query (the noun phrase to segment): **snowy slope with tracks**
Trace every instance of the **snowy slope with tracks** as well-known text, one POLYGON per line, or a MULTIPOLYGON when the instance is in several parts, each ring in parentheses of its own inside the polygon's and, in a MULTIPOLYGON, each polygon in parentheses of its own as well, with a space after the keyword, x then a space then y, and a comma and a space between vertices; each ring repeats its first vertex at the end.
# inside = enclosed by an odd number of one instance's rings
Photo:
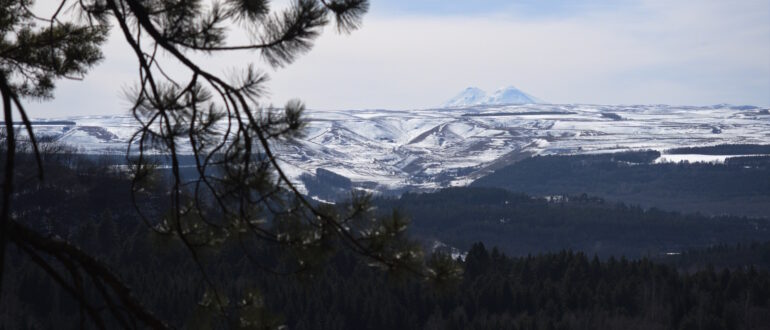
MULTIPOLYGON (((464 185, 492 170, 532 155, 610 152, 637 149, 665 150, 676 147, 739 143, 770 144, 770 115, 767 108, 722 105, 703 107, 681 107, 661 105, 643 106, 563 105, 533 104, 529 105, 498 105, 437 109, 405 110, 311 110, 306 113, 309 123, 305 136, 297 141, 273 146, 288 172, 303 188, 301 177, 313 176, 319 167, 348 178, 358 187, 379 191, 399 191, 405 189, 430 189, 455 185, 464 185)), ((37 122, 35 128, 38 135, 78 148, 83 153, 123 153, 137 125, 130 116, 61 117, 55 126, 37 122)))

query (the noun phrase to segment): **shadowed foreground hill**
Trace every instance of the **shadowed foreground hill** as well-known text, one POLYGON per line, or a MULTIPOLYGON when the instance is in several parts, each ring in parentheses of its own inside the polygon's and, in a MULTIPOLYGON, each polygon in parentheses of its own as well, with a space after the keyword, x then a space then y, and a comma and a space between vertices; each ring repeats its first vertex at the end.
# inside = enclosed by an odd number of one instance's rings
MULTIPOLYGON (((727 214, 766 217, 770 212, 770 157, 741 157, 729 160, 724 164, 694 163, 652 163, 660 154, 653 151, 610 154, 565 156, 540 156, 526 159, 497 171, 474 182, 473 187, 493 187, 540 196, 565 194, 572 195, 585 194, 642 206, 689 212, 700 212, 717 215, 727 214)), ((730 151, 738 147, 721 147, 730 151)))
MULTIPOLYGON (((491 328, 552 329, 585 328, 621 329, 638 328, 651 329, 715 327, 720 328, 755 329, 770 322, 770 276, 766 271, 744 266, 732 271, 708 269, 681 275, 672 267, 644 259, 592 258, 583 253, 561 252, 511 259, 496 249, 489 251, 481 245, 468 243, 469 252, 462 264, 464 279, 437 287, 413 276, 396 276, 373 267, 346 253, 339 254, 314 270, 294 275, 277 275, 265 272, 253 259, 266 263, 280 262, 280 254, 273 250, 251 250, 245 255, 239 246, 228 245, 206 263, 209 279, 217 283, 234 283, 238 293, 251 293, 257 303, 246 316, 266 326, 286 325, 291 329, 487 329, 491 328)), ((17 198, 17 209, 42 233, 63 237, 100 259, 120 276, 143 304, 175 328, 228 328, 211 317, 216 306, 200 288, 201 273, 180 243, 158 238, 136 216, 127 195, 131 183, 124 175, 75 156, 58 159, 46 168, 52 179, 41 185, 24 186, 17 198)), ((467 240, 479 240, 514 251, 560 250, 564 243, 579 242, 598 233, 612 240, 602 255, 618 255, 655 243, 654 236, 664 240, 702 243, 713 239, 751 238, 744 226, 752 219, 687 217, 676 214, 610 205, 588 198, 555 203, 494 189, 464 188, 423 195, 407 194, 395 203, 414 218, 415 233, 453 234, 467 240), (425 214, 437 215, 432 223, 425 214), (676 229, 690 227, 690 233, 676 229)), ((81 320, 79 304, 28 258, 21 258, 18 249, 11 249, 8 257, 13 266, 6 275, 7 290, 0 300, 0 327, 10 329, 77 328, 81 320)), ((166 195, 159 194, 158 199, 147 204, 162 203, 166 195)), ((93 300, 98 307, 106 302, 93 300)))
POLYGON ((624 205, 582 195, 573 197, 557 196, 549 200, 492 188, 450 188, 435 193, 417 194, 405 194, 399 199, 383 199, 376 202, 382 210, 395 208, 411 217, 413 234, 426 239, 435 239, 466 251, 475 241, 481 241, 491 246, 496 246, 508 254, 517 255, 571 249, 601 256, 624 255, 629 257, 652 256, 668 252, 678 252, 694 248, 704 248, 715 244, 765 241, 770 235, 770 220, 730 216, 713 217, 694 214, 684 214, 624 205))

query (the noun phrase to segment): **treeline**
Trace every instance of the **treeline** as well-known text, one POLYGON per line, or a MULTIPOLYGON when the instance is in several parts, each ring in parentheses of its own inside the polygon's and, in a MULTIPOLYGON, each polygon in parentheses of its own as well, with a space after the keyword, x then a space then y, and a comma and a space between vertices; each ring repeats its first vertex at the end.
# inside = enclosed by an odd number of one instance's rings
MULTIPOLYGON (((679 273, 672 267, 645 259, 635 260, 611 258, 605 260, 570 251, 515 258, 510 258, 496 249, 488 250, 481 244, 474 244, 461 264, 465 274, 460 281, 437 286, 412 275, 387 273, 345 253, 337 254, 325 265, 313 271, 296 275, 275 275, 263 272, 242 254, 232 254, 215 262, 209 270, 208 279, 215 282, 238 283, 236 291, 250 294, 261 302, 259 309, 245 316, 269 329, 284 325, 289 329, 695 329, 763 329, 770 321, 770 273, 749 267, 736 270, 707 269, 692 273, 679 273)), ((212 316, 217 310, 200 287, 202 279, 191 259, 178 249, 154 246, 146 231, 124 232, 125 228, 105 222, 93 228, 74 235, 101 249, 99 254, 130 283, 137 296, 159 316, 175 327, 201 329, 234 327, 217 321, 212 316)), ((76 328, 81 325, 78 303, 26 259, 14 259, 16 267, 9 273, 0 311, 0 326, 10 329, 76 328)))
POLYGON ((750 266, 760 269, 766 270, 770 270, 770 242, 749 242, 751 243, 725 244, 718 244, 701 249, 692 249, 679 253, 658 256, 654 261, 668 264, 673 266, 679 270, 687 272, 692 272, 713 267, 720 269, 741 269, 750 266))
POLYGON ((767 167, 770 162, 770 156, 741 156, 739 157, 733 157, 725 159, 725 164, 731 166, 756 167, 767 167))
POLYGON ((510 255, 518 256, 536 253, 569 249, 602 256, 623 255, 630 257, 655 256, 671 252, 681 252, 691 249, 708 247, 714 244, 765 241, 770 237, 770 219, 759 219, 731 216, 713 217, 695 214, 687 214, 630 206, 584 195, 572 196, 552 196, 548 198, 534 198, 528 195, 509 192, 501 189, 468 187, 446 189, 433 193, 419 194, 411 193, 402 195, 400 199, 382 199, 375 201, 381 210, 397 209, 411 217, 412 223, 410 229, 416 235, 427 240, 437 240, 466 251, 476 240, 497 247, 510 255))
POLYGON ((393 281, 386 276, 343 256, 336 258, 323 275, 304 286, 290 281, 272 282, 266 297, 273 297, 287 317, 286 322, 290 329, 762 329, 770 322, 770 279, 767 272, 753 269, 733 271, 706 270, 691 274, 680 274, 670 267, 650 262, 646 259, 634 261, 612 258, 606 261, 570 251, 511 259, 495 249, 489 251, 481 244, 474 244, 463 263, 465 278, 453 287, 435 288, 413 280, 393 281))
POLYGON ((767 158, 742 159, 722 164, 700 163, 669 163, 653 164, 650 160, 657 152, 644 151, 632 153, 589 155, 555 156, 538 156, 526 159, 499 170, 474 182, 471 186, 504 188, 510 191, 542 196, 549 195, 577 195, 585 193, 611 200, 651 207, 689 212, 701 212, 716 215, 728 214, 765 217, 770 213, 770 163, 767 158))
POLYGON ((675 148, 666 151, 669 154, 691 154, 714 155, 766 155, 770 154, 770 145, 744 144, 723 144, 714 146, 692 147, 675 148))

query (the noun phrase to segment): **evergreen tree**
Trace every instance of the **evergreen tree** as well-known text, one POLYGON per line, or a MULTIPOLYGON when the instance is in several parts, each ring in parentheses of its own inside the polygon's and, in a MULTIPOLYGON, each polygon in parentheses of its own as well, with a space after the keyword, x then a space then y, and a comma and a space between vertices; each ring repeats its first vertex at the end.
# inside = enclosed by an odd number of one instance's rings
MULTIPOLYGON (((78 78, 102 58, 100 48, 109 32, 121 34, 136 56, 139 75, 134 89, 129 94, 132 115, 142 125, 128 145, 127 157, 134 160, 130 198, 141 219, 158 236, 182 245, 194 261, 203 282, 201 305, 211 310, 221 323, 255 327, 254 314, 260 314, 261 299, 232 290, 226 283, 217 283, 202 256, 225 246, 239 245, 245 255, 267 255, 271 258, 249 258, 255 266, 272 273, 288 274, 308 271, 324 261, 335 248, 343 246, 383 269, 408 271, 424 277, 456 276, 452 263, 438 261, 426 266, 417 245, 405 236, 406 219, 398 214, 377 218, 369 212, 369 196, 355 195, 345 207, 323 207, 306 200, 281 169, 272 146, 302 134, 304 104, 295 100, 278 109, 263 107, 267 75, 253 65, 237 68, 235 78, 213 72, 193 55, 229 52, 257 52, 269 67, 284 67, 309 50, 324 26, 334 22, 339 32, 347 33, 357 28, 368 9, 368 0, 295 0, 286 10, 272 11, 268 0, 61 0, 52 17, 42 17, 31 10, 31 0, 0 0, 0 82, 5 122, 4 176, 0 228, 0 257, 4 256, 7 243, 13 244, 79 301, 80 310, 96 327, 103 328, 113 323, 126 327, 137 322, 147 327, 162 328, 167 325, 142 306, 121 279, 101 262, 63 238, 43 234, 13 208, 14 182, 28 174, 28 168, 17 167, 17 148, 22 144, 30 146, 37 159, 41 181, 44 173, 41 152, 23 105, 24 98, 50 98, 57 78, 78 78), (182 146, 191 146, 196 175, 192 182, 183 180, 180 163, 182 146), (149 153, 164 155, 170 165, 170 190, 162 185, 149 153), (234 28, 249 33, 251 43, 230 45, 228 36, 234 28), (14 109, 25 126, 29 140, 19 142, 14 124, 14 109), (180 66, 187 72, 173 77, 166 73, 169 66, 180 66), (165 205, 157 203, 162 196, 169 196, 165 205), (96 308, 98 300, 106 304, 104 309, 96 308)), ((105 221, 95 232, 108 235, 110 231, 105 221)))

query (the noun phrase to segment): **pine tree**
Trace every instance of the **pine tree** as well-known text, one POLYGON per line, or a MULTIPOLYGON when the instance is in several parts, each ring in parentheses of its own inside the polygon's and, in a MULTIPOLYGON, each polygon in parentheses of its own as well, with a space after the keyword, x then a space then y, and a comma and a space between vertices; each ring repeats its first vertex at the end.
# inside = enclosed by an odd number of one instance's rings
POLYGON ((285 175, 273 147, 276 143, 285 143, 302 134, 304 103, 295 100, 278 109, 263 106, 266 74, 254 65, 236 68, 236 78, 213 72, 193 55, 232 52, 257 52, 269 67, 287 66, 310 49, 324 26, 334 23, 339 33, 350 33, 360 25, 369 5, 368 0, 295 0, 286 10, 272 11, 268 0, 61 0, 53 17, 41 17, 31 10, 31 0, 0 0, 0 82, 5 122, 5 159, 0 233, 1 258, 8 242, 14 244, 79 301, 80 309, 96 327, 104 328, 114 324, 127 327, 135 322, 154 329, 168 326, 140 304, 125 284, 102 263, 65 240, 41 234, 12 213, 14 182, 24 169, 16 168, 17 133, 13 123, 15 109, 24 125, 39 168, 38 175, 43 180, 43 166, 32 126, 24 110, 24 98, 51 98, 56 79, 80 77, 103 57, 100 49, 109 32, 122 35, 136 57, 139 75, 135 86, 128 96, 132 105, 130 111, 141 127, 129 142, 126 156, 132 160, 132 201, 140 217, 156 234, 183 245, 198 267, 205 286, 201 304, 210 307, 226 323, 244 319, 235 312, 250 305, 250 298, 231 295, 226 284, 213 282, 200 255, 224 246, 239 245, 246 256, 274 254, 275 258, 250 258, 255 266, 269 273, 288 274, 305 272, 322 262, 338 247, 345 247, 366 259, 368 263, 388 270, 401 270, 429 278, 458 275, 453 262, 434 262, 426 266, 417 244, 404 235, 408 221, 398 213, 376 219, 370 212, 369 196, 353 194, 350 202, 341 207, 319 206, 307 200, 285 175), (159 153, 167 157, 171 168, 170 189, 164 191, 148 153, 159 153), (183 180, 180 170, 181 147, 191 146, 197 177, 191 182, 183 180), (227 39, 233 29, 241 29, 251 36, 250 44, 230 44, 227 39), (166 193, 170 197, 164 210, 146 207, 148 200, 153 206, 166 193), (164 68, 178 65, 187 73, 171 77, 164 68), (89 290, 106 302, 106 310, 96 308, 89 290), (95 288, 84 288, 91 282, 95 288))

